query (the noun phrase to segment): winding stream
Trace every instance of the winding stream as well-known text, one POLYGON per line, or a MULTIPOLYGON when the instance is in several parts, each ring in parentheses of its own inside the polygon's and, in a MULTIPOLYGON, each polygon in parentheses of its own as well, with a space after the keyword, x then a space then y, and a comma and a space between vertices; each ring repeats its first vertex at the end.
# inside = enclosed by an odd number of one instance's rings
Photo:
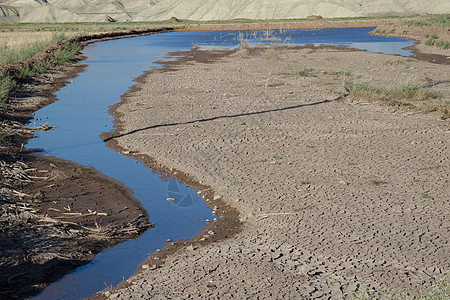
POLYGON ((243 38, 250 45, 262 43, 316 44, 329 44, 353 47, 370 51, 407 56, 412 55, 412 51, 402 49, 414 44, 409 40, 372 36, 367 33, 374 28, 352 28, 348 29, 332 29, 279 31, 179 32, 173 32, 100 42, 87 46, 82 53, 88 58, 81 63, 87 65, 86 69, 56 94, 58 101, 37 111, 32 122, 38 126, 47 123, 57 129, 45 132, 36 132, 36 138, 29 141, 27 148, 40 148, 43 155, 53 156, 72 161, 85 166, 94 168, 106 175, 122 182, 133 191, 135 196, 149 213, 151 222, 155 224, 155 228, 150 228, 137 239, 124 242, 97 255, 92 262, 75 270, 49 286, 34 298, 39 299, 78 299, 90 296, 131 276, 148 254, 165 246, 167 238, 174 241, 191 237, 199 233, 206 219, 214 219, 211 211, 201 200, 196 191, 171 178, 167 181, 135 161, 107 148, 98 135, 105 131, 111 130, 113 117, 108 114, 109 107, 120 101, 120 97, 134 84, 133 79, 141 75, 144 71, 162 67, 155 61, 175 59, 168 54, 177 51, 187 51, 195 45, 203 49, 213 48, 218 49, 236 47, 243 38), (173 203, 166 199, 175 195, 184 202, 173 203))

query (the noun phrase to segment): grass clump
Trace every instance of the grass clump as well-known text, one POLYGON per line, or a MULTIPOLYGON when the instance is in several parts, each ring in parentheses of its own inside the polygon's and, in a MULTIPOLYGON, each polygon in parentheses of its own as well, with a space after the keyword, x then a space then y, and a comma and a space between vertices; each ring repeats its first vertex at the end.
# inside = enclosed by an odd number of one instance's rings
POLYGON ((2 66, 6 65, 25 61, 33 57, 37 53, 46 49, 50 45, 55 42, 65 41, 66 37, 63 33, 57 33, 53 34, 51 39, 30 44, 17 48, 17 49, 9 47, 5 44, 0 45, 0 65, 2 66))
POLYGON ((406 25, 412 27, 436 26, 441 27, 446 27, 450 26, 450 14, 444 14, 440 15, 432 15, 427 17, 422 20, 407 22, 406 25))
POLYGON ((70 60, 74 58, 77 52, 81 51, 81 47, 78 43, 74 42, 70 42, 70 43, 65 44, 63 48, 59 49, 54 52, 52 62, 57 65, 63 64, 70 60))
POLYGON ((0 80, 0 105, 4 103, 17 89, 18 88, 18 84, 16 80, 10 76, 8 75, 1 75, 0 80))
POLYGON ((23 81, 36 75, 41 74, 48 70, 51 66, 50 62, 46 61, 38 61, 33 64, 29 64, 22 66, 18 68, 18 73, 14 77, 20 81, 23 81))
POLYGON ((52 43, 65 40, 66 38, 64 34, 59 33, 53 35, 52 39, 46 42, 41 42, 17 49, 10 49, 4 45, 0 47, 0 65, 6 65, 12 63, 25 62, 27 63, 16 68, 16 72, 9 74, 0 74, 0 105, 6 102, 20 86, 20 84, 30 78, 43 73, 53 66, 63 64, 74 58, 77 52, 81 50, 79 43, 73 42, 67 42, 61 46, 61 48, 55 51, 51 60, 41 60, 30 62, 26 62, 27 61, 39 52, 44 50, 52 43))
POLYGON ((448 277, 448 273, 444 273, 444 276, 440 279, 432 284, 432 285, 427 291, 423 292, 419 295, 418 299, 425 300, 439 300, 450 299, 450 283, 448 277))
POLYGON ((324 71, 323 73, 326 75, 338 76, 340 75, 347 76, 351 76, 351 71, 347 71, 343 70, 344 71, 324 71))
POLYGON ((412 103, 403 101, 391 100, 385 100, 384 103, 389 106, 400 107, 407 107, 411 109, 415 107, 414 106, 412 103))
POLYGON ((438 36, 436 35, 430 35, 432 36, 427 36, 428 39, 427 40, 425 43, 426 45, 431 46, 435 45, 436 41, 438 38, 438 36))
POLYGON ((371 85, 371 83, 363 79, 361 79, 354 81, 345 83, 345 88, 351 95, 356 96, 373 96, 379 94, 379 90, 371 85))
POLYGON ((423 109, 426 112, 438 112, 442 113, 441 117, 440 118, 441 120, 445 120, 448 118, 450 118, 450 101, 443 101, 443 102, 435 104, 426 104, 423 109))
POLYGON ((449 49, 450 47, 450 41, 440 40, 438 40, 438 36, 433 34, 432 36, 426 35, 427 39, 428 38, 425 43, 428 46, 435 46, 442 49, 449 49))
POLYGON ((297 70, 294 74, 295 76, 308 77, 315 77, 314 69, 312 68, 305 68, 305 69, 298 71, 297 70))
POLYGON ((387 183, 386 181, 380 180, 371 180, 371 184, 378 186, 379 185, 386 185, 387 183))
POLYGON ((436 42, 435 46, 442 49, 449 49, 450 47, 450 41, 447 41, 441 40, 436 42))
POLYGON ((386 29, 376 28, 374 31, 375 34, 385 34, 386 33, 386 29))
POLYGON ((360 79, 355 81, 345 83, 345 88, 350 97, 359 98, 363 97, 372 100, 379 101, 389 106, 398 107, 406 107, 410 109, 418 107, 425 112, 431 112, 435 111, 442 112, 445 119, 449 117, 450 109, 448 101, 441 102, 437 101, 429 101, 438 99, 442 96, 438 92, 424 87, 419 83, 411 81, 407 81, 391 87, 375 87, 369 82, 363 79, 360 79))

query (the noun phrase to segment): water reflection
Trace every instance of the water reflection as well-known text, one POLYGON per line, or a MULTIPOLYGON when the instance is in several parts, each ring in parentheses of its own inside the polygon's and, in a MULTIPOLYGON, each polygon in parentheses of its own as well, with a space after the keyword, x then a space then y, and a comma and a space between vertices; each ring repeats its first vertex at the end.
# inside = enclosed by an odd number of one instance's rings
POLYGON ((171 178, 161 178, 133 159, 126 157, 105 147, 98 134, 111 129, 113 117, 108 114, 108 108, 120 100, 120 95, 124 94, 134 84, 133 79, 147 70, 161 66, 154 62, 167 59, 169 52, 187 51, 195 45, 203 49, 222 49, 236 47, 244 38, 250 46, 262 43, 317 44, 345 45, 366 50, 391 54, 412 55, 411 51, 401 48, 412 45, 411 41, 367 35, 374 28, 352 28, 347 29, 294 30, 287 31, 175 32, 101 42, 86 47, 82 53, 88 58, 81 63, 88 65, 86 70, 56 94, 58 101, 36 112, 34 121, 37 126, 47 123, 56 129, 45 132, 36 132, 36 138, 31 140, 26 147, 44 149, 45 154, 73 161, 84 166, 93 167, 106 175, 122 182, 134 191, 134 196, 141 202, 150 215, 150 221, 156 224, 137 239, 122 243, 97 255, 92 262, 78 269, 52 284, 35 298, 40 299, 80 299, 91 295, 109 286, 114 285, 133 274, 139 264, 145 259, 148 254, 165 245, 167 239, 174 240, 188 238, 199 233, 203 224, 202 220, 214 218, 210 210, 201 200, 196 191, 171 178))

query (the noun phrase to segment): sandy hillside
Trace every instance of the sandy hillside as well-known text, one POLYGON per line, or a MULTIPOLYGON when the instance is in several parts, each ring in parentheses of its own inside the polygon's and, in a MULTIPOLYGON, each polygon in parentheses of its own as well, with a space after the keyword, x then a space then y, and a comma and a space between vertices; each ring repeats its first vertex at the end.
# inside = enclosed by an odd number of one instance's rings
POLYGON ((329 0, 325 1, 317 0, 286 0, 280 1, 258 0, 253 1, 247 0, 154 0, 150 1, 134 0, 95 0, 91 1, 73 0, 1 0, 0 5, 0 22, 60 22, 116 20, 121 21, 143 21, 166 20, 173 16, 180 19, 201 20, 261 19, 273 19, 302 18, 312 15, 320 15, 324 17, 343 17, 418 14, 427 13, 450 13, 450 2, 446 0, 417 1, 413 0, 378 0, 374 1, 362 0, 351 0, 343 1, 329 0))

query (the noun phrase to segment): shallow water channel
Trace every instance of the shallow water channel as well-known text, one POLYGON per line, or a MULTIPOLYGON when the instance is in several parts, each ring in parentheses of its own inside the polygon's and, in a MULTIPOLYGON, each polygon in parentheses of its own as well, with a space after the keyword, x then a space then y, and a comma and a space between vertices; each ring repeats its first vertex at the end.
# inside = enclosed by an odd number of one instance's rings
POLYGON ((46 123, 57 128, 46 132, 36 132, 36 138, 29 141, 27 148, 40 148, 43 155, 53 156, 72 161, 85 166, 94 168, 106 175, 122 182, 133 191, 135 196, 149 213, 151 222, 155 224, 155 228, 150 228, 137 239, 124 242, 97 255, 92 262, 73 271, 49 286, 34 298, 41 299, 80 299, 117 284, 132 275, 138 266, 148 254, 165 246, 167 238, 174 241, 191 237, 199 233, 206 219, 214 219, 211 211, 201 200, 196 191, 171 178, 164 180, 160 176, 133 160, 107 148, 99 136, 104 131, 111 130, 113 117, 108 114, 109 107, 120 101, 120 97, 134 84, 133 79, 141 75, 144 71, 161 67, 156 61, 177 59, 170 56, 170 52, 190 50, 194 45, 204 49, 213 48, 217 49, 237 47, 241 40, 246 40, 249 45, 264 43, 281 43, 301 45, 308 44, 329 44, 347 46, 377 52, 407 56, 412 55, 411 51, 402 49, 414 44, 409 40, 372 36, 367 33, 374 28, 351 28, 346 29, 297 30, 287 31, 170 32, 153 35, 100 42, 87 46, 82 53, 88 58, 81 63, 87 65, 86 69, 56 94, 58 101, 37 111, 31 124, 41 125, 46 123), (183 200, 174 202, 167 201, 168 196, 183 200))

